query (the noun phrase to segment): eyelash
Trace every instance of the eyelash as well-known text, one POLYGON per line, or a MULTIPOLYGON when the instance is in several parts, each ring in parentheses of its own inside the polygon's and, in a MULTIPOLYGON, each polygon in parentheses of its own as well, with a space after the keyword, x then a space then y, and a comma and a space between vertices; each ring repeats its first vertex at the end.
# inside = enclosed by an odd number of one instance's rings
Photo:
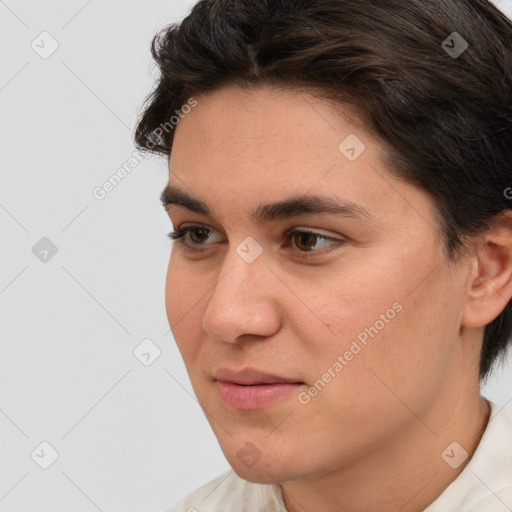
MULTIPOLYGON (((181 247, 190 252, 197 253, 203 250, 195 248, 205 244, 195 244, 189 245, 185 238, 188 233, 196 229, 203 229, 208 231, 211 235, 212 231, 209 227, 202 225, 192 225, 187 227, 178 229, 166 235, 173 241, 178 241, 181 247)), ((320 239, 336 242, 340 244, 346 243, 346 240, 329 237, 316 232, 303 229, 291 229, 285 233, 285 237, 288 243, 292 240, 295 235, 302 234, 310 234, 315 236, 320 239)), ((317 255, 324 255, 332 250, 334 250, 331 248, 326 251, 319 250, 305 251, 296 250, 300 253, 297 256, 304 259, 313 257, 317 255)))

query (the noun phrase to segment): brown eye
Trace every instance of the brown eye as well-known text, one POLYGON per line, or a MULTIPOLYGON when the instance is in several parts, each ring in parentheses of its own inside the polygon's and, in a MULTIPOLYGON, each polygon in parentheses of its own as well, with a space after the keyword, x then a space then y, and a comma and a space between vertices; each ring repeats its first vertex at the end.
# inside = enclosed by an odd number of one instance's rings
POLYGON ((305 229, 300 229, 296 228, 289 231, 284 235, 288 241, 288 248, 294 251, 294 255, 300 258, 311 258, 324 255, 338 248, 344 244, 347 240, 330 237, 326 235, 305 229))
POLYGON ((307 232, 299 232, 295 233, 293 238, 298 249, 305 251, 311 251, 315 247, 318 237, 316 234, 307 232))
POLYGON ((197 228, 191 228, 189 231, 190 240, 195 244, 201 244, 206 240, 207 240, 211 233, 209 229, 199 227, 197 228))

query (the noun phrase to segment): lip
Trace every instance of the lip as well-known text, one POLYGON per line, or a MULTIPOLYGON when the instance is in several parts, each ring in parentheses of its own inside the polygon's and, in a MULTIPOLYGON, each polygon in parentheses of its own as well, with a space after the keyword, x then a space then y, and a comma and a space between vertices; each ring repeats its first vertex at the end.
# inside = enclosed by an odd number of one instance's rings
POLYGON ((227 368, 222 368, 214 372, 214 380, 230 382, 235 384, 244 385, 279 384, 289 383, 287 384, 298 383, 297 379, 286 378, 261 371, 252 368, 248 368, 243 370, 234 370, 227 368))
POLYGON ((225 406, 234 410, 243 411, 259 410, 269 406, 274 403, 287 397, 293 391, 305 384, 294 379, 286 378, 250 368, 240 371, 233 370, 226 368, 222 368, 214 373, 214 378, 217 389, 222 400, 225 406))

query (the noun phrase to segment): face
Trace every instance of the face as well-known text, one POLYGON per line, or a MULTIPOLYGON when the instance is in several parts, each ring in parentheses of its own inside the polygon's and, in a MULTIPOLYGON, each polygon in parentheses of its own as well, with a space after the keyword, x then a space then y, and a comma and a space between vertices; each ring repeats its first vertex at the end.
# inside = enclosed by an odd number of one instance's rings
POLYGON ((251 481, 265 483, 317 477, 354 464, 366 454, 387 450, 419 425, 409 411, 426 418, 441 396, 464 371, 459 343, 460 323, 470 268, 467 264, 449 265, 436 230, 433 201, 422 191, 392 176, 383 163, 383 145, 360 126, 327 103, 308 94, 265 87, 249 90, 231 86, 197 98, 197 105, 176 128, 170 171, 168 209, 174 229, 187 229, 184 237, 174 242, 166 285, 166 305, 169 322, 199 401, 229 463, 240 476, 251 481))

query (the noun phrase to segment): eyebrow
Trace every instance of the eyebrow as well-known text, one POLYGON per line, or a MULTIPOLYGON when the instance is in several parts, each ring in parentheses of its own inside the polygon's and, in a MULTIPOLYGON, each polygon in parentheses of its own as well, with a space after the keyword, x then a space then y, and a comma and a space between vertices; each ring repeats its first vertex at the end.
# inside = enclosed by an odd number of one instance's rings
MULTIPOLYGON (((342 215, 350 217, 365 217, 373 221, 371 214, 361 205, 348 201, 325 196, 311 195, 299 195, 275 202, 260 204, 250 215, 250 219, 266 222, 283 219, 305 214, 329 214, 342 215)), ((172 205, 177 205, 199 214, 210 216, 214 212, 205 202, 188 194, 184 191, 168 184, 161 194, 160 200, 165 210, 172 205)))

